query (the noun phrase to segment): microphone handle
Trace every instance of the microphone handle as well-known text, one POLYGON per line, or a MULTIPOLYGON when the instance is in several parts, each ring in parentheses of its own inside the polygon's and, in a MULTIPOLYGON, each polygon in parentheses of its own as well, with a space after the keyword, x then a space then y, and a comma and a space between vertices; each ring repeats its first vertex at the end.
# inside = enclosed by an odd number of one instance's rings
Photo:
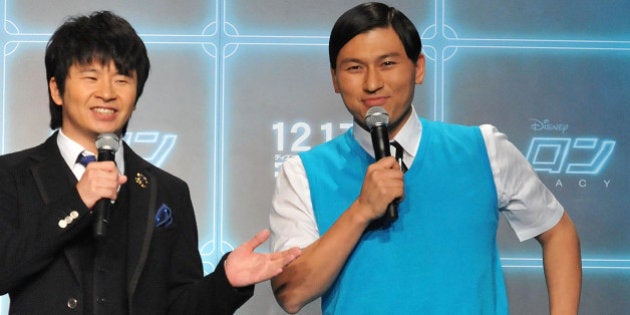
POLYGON ((384 218, 390 223, 395 221, 398 217, 398 198, 397 198, 388 205, 387 208, 384 218))
POLYGON ((391 156, 389 142, 389 138, 387 129, 386 125, 378 125, 371 128, 370 132, 376 160, 378 161, 382 158, 387 156, 391 156))
POLYGON ((110 199, 104 198, 99 200, 94 207, 95 219, 93 226, 93 234, 95 238, 100 239, 105 238, 107 230, 107 226, 109 222, 109 208, 111 204, 110 199))
MULTIPOLYGON (((100 239, 105 238, 107 230, 107 226, 109 222, 109 214, 110 210, 111 200, 107 198, 102 198, 96 203, 94 207, 95 219, 93 226, 93 234, 95 238, 100 239)), ((111 150, 104 150, 98 150, 98 161, 115 161, 115 153, 111 150)))
MULTIPOLYGON (((376 161, 382 158, 387 156, 391 156, 390 150, 389 139, 387 128, 386 124, 383 124, 372 127, 370 130, 375 156, 376 161)), ((387 207, 385 214, 383 218, 387 224, 394 222, 398 217, 398 199, 394 199, 387 207)))

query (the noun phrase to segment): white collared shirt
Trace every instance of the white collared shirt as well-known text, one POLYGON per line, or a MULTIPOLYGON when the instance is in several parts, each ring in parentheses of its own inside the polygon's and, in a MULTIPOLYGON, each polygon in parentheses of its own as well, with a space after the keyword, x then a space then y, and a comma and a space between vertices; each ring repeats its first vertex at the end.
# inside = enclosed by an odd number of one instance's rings
MULTIPOLYGON (((60 128, 57 138, 57 144, 64 160, 75 176, 79 180, 82 176, 85 170, 85 168, 81 164, 77 162, 77 157, 85 151, 87 156, 87 154, 96 155, 96 153, 88 151, 75 141, 64 134, 60 128)), ((115 161, 120 174, 124 174, 125 167, 124 162, 124 146, 121 144, 115 155, 115 161)))
MULTIPOLYGON (((523 241, 534 237, 552 228, 561 218, 564 210, 562 206, 540 180, 530 164, 517 148, 509 141, 506 135, 498 131, 494 126, 485 124, 480 126, 488 154, 496 188, 499 209, 504 215, 519 239, 523 241)), ((282 166, 277 178, 276 187, 272 200, 272 209, 270 214, 271 240, 271 251, 284 250, 294 246, 305 248, 320 237, 314 214, 306 172, 299 156, 295 155, 287 160, 282 166)), ((403 160, 409 169, 412 165, 419 146, 422 130, 422 126, 414 108, 411 116, 395 137, 404 149, 403 160)), ((374 156, 370 133, 355 124, 353 128, 354 137, 366 152, 374 156)))

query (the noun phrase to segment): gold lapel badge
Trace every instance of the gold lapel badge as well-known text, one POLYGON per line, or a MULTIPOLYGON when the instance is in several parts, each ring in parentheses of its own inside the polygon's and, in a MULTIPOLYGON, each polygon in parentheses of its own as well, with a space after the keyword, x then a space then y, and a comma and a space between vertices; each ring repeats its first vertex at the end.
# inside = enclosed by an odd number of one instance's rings
POLYGON ((142 188, 146 188, 148 184, 148 180, 146 176, 141 173, 138 172, 135 177, 135 182, 142 188))

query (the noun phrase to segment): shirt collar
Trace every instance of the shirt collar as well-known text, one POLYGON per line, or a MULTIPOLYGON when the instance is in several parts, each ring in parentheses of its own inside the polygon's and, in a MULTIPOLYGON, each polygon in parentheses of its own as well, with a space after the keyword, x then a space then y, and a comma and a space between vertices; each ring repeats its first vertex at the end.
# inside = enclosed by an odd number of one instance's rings
MULTIPOLYGON (((78 155, 85 151, 90 154, 97 155, 93 152, 90 152, 85 149, 79 144, 64 134, 60 128, 57 138, 57 144, 59 148, 62 157, 71 170, 77 162, 78 155)), ((121 140, 121 144, 115 155, 115 161, 120 173, 124 175, 124 147, 121 140)))
MULTIPOLYGON (((409 157, 412 161, 415 157, 419 146, 422 130, 422 126, 416 111, 412 105, 412 111, 410 116, 393 140, 397 141, 404 149, 406 157, 409 157)), ((354 123, 353 128, 353 134, 355 139, 365 151, 373 157, 374 157, 374 151, 370 133, 354 123)), ((409 167, 412 163, 407 163, 407 158, 404 158, 409 167)))

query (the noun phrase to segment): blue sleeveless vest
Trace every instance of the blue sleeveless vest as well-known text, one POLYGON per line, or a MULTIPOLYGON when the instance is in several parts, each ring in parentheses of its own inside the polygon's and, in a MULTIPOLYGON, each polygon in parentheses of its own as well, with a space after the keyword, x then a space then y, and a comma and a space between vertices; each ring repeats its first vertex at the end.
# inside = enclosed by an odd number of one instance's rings
MULTIPOLYGON (((366 231, 345 264, 336 280, 322 297, 323 314, 508 314, 506 291, 496 241, 498 222, 497 196, 484 142, 479 128, 445 124, 421 119, 423 129, 421 143, 414 162, 405 174, 405 196, 399 207, 399 218, 390 228, 366 231)), ((374 161, 354 139, 351 131, 300 155, 306 171, 311 193, 315 216, 320 233, 324 234, 359 195, 366 169, 374 161)))

